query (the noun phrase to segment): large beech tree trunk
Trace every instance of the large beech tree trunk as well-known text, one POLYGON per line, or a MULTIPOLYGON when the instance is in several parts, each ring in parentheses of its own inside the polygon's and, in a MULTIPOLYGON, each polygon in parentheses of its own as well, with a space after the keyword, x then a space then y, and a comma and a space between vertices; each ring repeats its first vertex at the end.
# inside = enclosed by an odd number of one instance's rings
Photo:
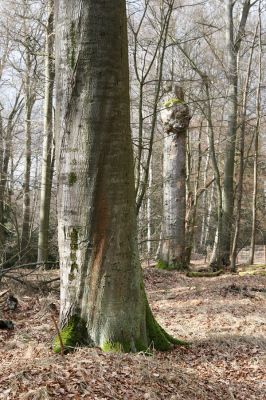
MULTIPOLYGON (((61 273, 61 335, 66 350, 77 344, 93 344, 105 350, 136 351, 152 345, 156 348, 164 350, 169 349, 174 341, 155 321, 146 300, 137 247, 135 195, 133 169, 133 157, 131 144, 129 116, 129 87, 127 41, 126 10, 125 0, 102 0, 81 2, 77 0, 58 0, 56 4, 56 59, 57 115, 58 148, 57 155, 59 179, 58 204, 58 233, 61 273)), ((55 338, 54 351, 60 351, 60 339, 55 338)))
POLYGON ((163 167, 163 209, 162 232, 162 238, 158 264, 159 268, 180 269, 186 268, 185 233, 186 203, 186 134, 190 117, 188 108, 184 101, 184 97, 182 89, 176 85, 175 90, 171 90, 164 96, 163 103, 163 109, 161 112, 161 116, 164 127, 164 148, 163 152, 164 156, 163 167))

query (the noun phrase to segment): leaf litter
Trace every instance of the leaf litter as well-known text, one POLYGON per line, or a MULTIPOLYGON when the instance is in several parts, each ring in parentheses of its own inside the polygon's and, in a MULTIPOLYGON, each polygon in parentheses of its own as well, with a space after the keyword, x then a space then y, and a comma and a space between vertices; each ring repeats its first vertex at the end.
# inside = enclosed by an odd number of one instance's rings
POLYGON ((21 288, 12 288, 19 300, 19 306, 15 312, 0 311, 2 318, 14 320, 15 331, 0 331, 0 399, 11 400, 81 399, 96 400, 158 400, 162 399, 175 400, 262 400, 266 399, 266 298, 263 294, 266 284, 266 277, 255 275, 247 276, 227 275, 211 278, 189 278, 177 272, 172 272, 146 267, 144 271, 145 283, 150 303, 157 319, 168 332, 191 343, 189 347, 177 347, 169 352, 154 352, 151 357, 141 353, 135 355, 127 354, 104 353, 98 348, 79 348, 73 353, 64 356, 52 354, 51 343, 56 331, 46 305, 51 302, 59 308, 59 293, 54 291, 44 296, 37 292, 30 294, 21 288))

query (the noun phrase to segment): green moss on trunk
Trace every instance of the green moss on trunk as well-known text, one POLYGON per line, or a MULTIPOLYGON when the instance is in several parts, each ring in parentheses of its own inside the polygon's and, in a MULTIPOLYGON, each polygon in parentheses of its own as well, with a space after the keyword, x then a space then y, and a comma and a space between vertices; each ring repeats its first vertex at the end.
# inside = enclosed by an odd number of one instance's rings
POLYGON ((121 343, 123 342, 116 342, 106 341, 101 347, 104 352, 116 352, 120 353, 122 352, 126 352, 126 353, 131 351, 130 346, 131 345, 127 342, 121 343))
POLYGON ((158 260, 157 265, 156 263, 156 267, 159 269, 168 270, 174 270, 175 268, 176 267, 172 264, 169 264, 165 262, 162 260, 158 260))
MULTIPOLYGON (((60 333, 64 348, 64 353, 68 353, 70 351, 74 350, 75 347, 83 345, 88 345, 89 343, 87 330, 85 321, 78 316, 74 314, 70 319, 65 327, 64 326, 60 333)), ((53 350, 56 354, 61 352, 61 346, 59 337, 57 335, 54 340, 53 346, 53 350)))
POLYGON ((175 345, 183 345, 187 346, 190 345, 186 342, 175 338, 168 334, 158 323, 153 316, 152 312, 146 298, 146 322, 147 332, 150 342, 150 346, 153 346, 157 350, 162 351, 166 351, 171 349, 175 345))
POLYGON ((160 269, 172 271, 173 270, 183 271, 188 269, 187 267, 187 263, 182 261, 177 261, 173 263, 168 263, 162 260, 158 260, 157 264, 156 265, 157 268, 160 269))
POLYGON ((128 340, 116 342, 108 341, 105 342, 101 347, 104 352, 117 352, 121 353, 122 352, 127 353, 134 352, 132 353, 141 352, 145 352, 147 349, 147 344, 144 344, 142 340, 140 339, 135 339, 137 340, 128 341, 128 340))

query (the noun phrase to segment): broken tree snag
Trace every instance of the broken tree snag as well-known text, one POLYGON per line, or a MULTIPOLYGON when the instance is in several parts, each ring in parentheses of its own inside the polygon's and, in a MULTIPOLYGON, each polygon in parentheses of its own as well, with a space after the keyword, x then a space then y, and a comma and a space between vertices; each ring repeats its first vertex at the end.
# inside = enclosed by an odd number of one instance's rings
POLYGON ((10 294, 7 298, 6 300, 6 304, 7 308, 11 311, 15 311, 16 310, 18 306, 18 302, 17 298, 12 295, 14 294, 10 294))
POLYGON ((158 268, 167 269, 187 269, 186 245, 185 234, 186 204, 186 137, 190 119, 189 109, 184 100, 184 96, 183 89, 179 86, 168 85, 165 90, 165 94, 163 98, 161 113, 161 118, 164 130, 163 171, 163 209, 162 232, 162 239, 159 253, 158 268))

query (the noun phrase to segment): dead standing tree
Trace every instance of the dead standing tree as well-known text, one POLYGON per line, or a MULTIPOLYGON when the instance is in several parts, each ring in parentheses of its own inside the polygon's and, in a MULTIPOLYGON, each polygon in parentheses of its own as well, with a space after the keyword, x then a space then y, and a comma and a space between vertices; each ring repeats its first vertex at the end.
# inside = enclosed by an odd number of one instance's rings
POLYGON ((184 94, 182 88, 176 85, 172 91, 172 85, 166 89, 166 93, 163 99, 163 108, 161 112, 161 117, 164 128, 164 150, 163 173, 163 210, 162 233, 162 238, 159 256, 158 267, 169 269, 182 269, 187 268, 186 257, 185 232, 186 204, 186 137, 190 119, 189 107, 184 103, 184 94))

